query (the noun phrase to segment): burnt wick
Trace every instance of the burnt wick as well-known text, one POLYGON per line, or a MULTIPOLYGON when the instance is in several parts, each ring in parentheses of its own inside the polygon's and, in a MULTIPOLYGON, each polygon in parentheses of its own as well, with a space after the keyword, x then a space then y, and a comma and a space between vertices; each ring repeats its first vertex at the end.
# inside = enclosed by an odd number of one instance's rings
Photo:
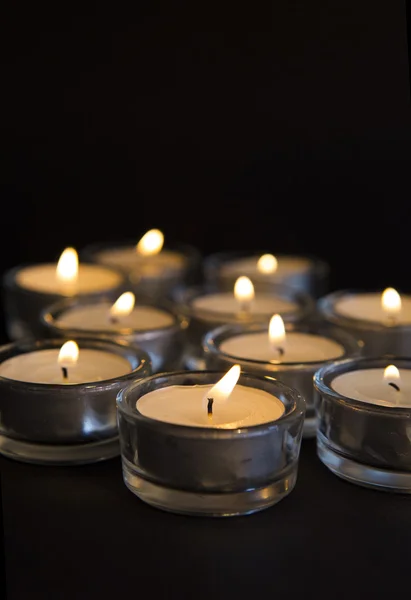
POLYGON ((284 349, 281 347, 277 347, 276 349, 280 356, 283 356, 284 354, 284 349))
POLYGON ((63 378, 65 380, 69 379, 68 378, 68 371, 67 367, 61 367, 63 378))
POLYGON ((209 418, 211 419, 213 414, 213 405, 214 399, 212 398, 207 398, 208 403, 207 406, 207 413, 209 418))
POLYGON ((389 382, 388 385, 389 385, 395 389, 396 391, 400 391, 400 389, 398 385, 392 382, 389 382))

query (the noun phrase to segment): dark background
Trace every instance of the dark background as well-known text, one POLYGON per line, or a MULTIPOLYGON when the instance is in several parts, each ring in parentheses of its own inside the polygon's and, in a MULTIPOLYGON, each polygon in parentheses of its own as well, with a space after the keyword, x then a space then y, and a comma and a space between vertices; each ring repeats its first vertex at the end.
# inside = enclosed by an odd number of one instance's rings
MULTIPOLYGON (((9 3, 2 7, 0 45, 1 210, 0 271, 23 262, 54 260, 68 244, 80 249, 90 242, 138 237, 150 227, 161 227, 169 242, 190 242, 206 254, 216 250, 268 248, 275 252, 313 253, 331 262, 331 287, 382 288, 390 285, 409 292, 411 119, 405 2, 366 0, 322 0, 235 4, 164 3, 151 0, 126 13, 116 3, 96 3, 88 12, 84 6, 9 3)), ((86 598, 137 595, 149 588, 156 597, 236 598, 261 592, 289 598, 315 593, 317 598, 382 597, 409 590, 410 512, 408 498, 364 490, 338 480, 317 461, 313 442, 303 442, 297 489, 279 506, 249 518, 209 522, 160 513, 135 499, 122 484, 119 461, 71 470, 24 465, 1 459, 1 471, 6 562, 9 598, 86 598)))
POLYGON ((313 253, 330 261, 332 268, 332 287, 381 288, 389 285, 411 292, 408 269, 411 127, 405 3, 364 0, 317 0, 238 6, 185 3, 138 3, 132 14, 98 2, 90 12, 60 7, 58 12, 34 2, 23 10, 13 2, 2 15, 2 110, 0 116, 3 178, 2 215, 6 232, 1 238, 0 268, 7 268, 23 262, 55 260, 67 244, 80 248, 92 242, 125 238, 138 239, 147 228, 160 227, 169 242, 186 242, 197 246, 203 253, 227 249, 270 249, 274 252, 313 253))

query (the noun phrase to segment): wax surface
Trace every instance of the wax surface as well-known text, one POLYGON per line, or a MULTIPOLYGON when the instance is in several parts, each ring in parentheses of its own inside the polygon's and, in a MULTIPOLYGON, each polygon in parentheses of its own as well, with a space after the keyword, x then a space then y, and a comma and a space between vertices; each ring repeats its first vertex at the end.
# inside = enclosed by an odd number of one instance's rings
POLYGON ((331 386, 335 391, 344 396, 353 399, 366 403, 377 405, 392 407, 411 407, 411 370, 407 369, 400 369, 400 380, 391 380, 385 381, 383 376, 384 372, 383 368, 376 369, 374 368, 353 371, 337 376, 332 382, 331 386), (388 385, 388 381, 394 381, 400 388, 399 392, 388 385))
POLYGON ((260 256, 251 256, 228 261, 222 265, 221 270, 222 274, 229 276, 239 276, 244 275, 253 278, 253 276, 282 279, 291 276, 305 274, 312 268, 312 261, 304 257, 288 256, 276 257, 278 262, 276 271, 272 273, 263 273, 258 270, 257 265, 260 256))
POLYGON ((131 273, 135 272, 144 277, 155 278, 169 275, 179 271, 185 268, 186 260, 183 254, 168 250, 163 250, 158 254, 151 256, 143 256, 137 253, 135 246, 127 246, 103 250, 97 254, 98 261, 107 266, 116 267, 131 273))
POLYGON ((94 382, 116 378, 132 371, 131 366, 126 359, 115 354, 100 350, 80 348, 78 364, 68 369, 68 380, 64 380, 61 368, 58 364, 59 349, 47 349, 30 352, 13 357, 0 364, 0 376, 14 380, 36 383, 62 384, 66 385, 79 383, 94 382))
POLYGON ((339 344, 333 340, 322 336, 304 333, 294 332, 287 332, 285 343, 279 344, 284 350, 282 357, 269 342, 268 333, 264 332, 233 336, 222 343, 220 347, 221 351, 234 357, 253 360, 268 361, 280 363, 320 362, 340 357, 344 354, 344 348, 339 344))
POLYGON ((117 317, 115 324, 111 320, 110 310, 111 304, 102 302, 94 305, 78 306, 68 309, 56 319, 57 326, 88 331, 118 331, 122 329, 130 329, 134 331, 139 331, 156 329, 171 326, 175 321, 171 314, 157 308, 148 306, 135 306, 133 310, 129 315, 117 317))
MULTIPOLYGON (((365 293, 363 294, 348 295, 336 301, 334 306, 335 312, 343 316, 363 320, 385 324, 390 324, 390 319, 389 314, 384 310, 381 304, 381 294, 377 293, 365 293)), ((402 295, 401 294, 402 306, 400 313, 395 316, 395 324, 402 325, 411 324, 411 297, 402 295)))
MULTIPOLYGON (((232 292, 205 295, 195 298, 192 303, 192 307, 198 310, 202 310, 218 314, 230 314, 234 315, 241 312, 239 303, 232 292)), ((257 293, 250 306, 250 314, 257 316, 270 316, 276 313, 286 313, 294 311, 298 308, 297 304, 293 302, 275 296, 262 293, 257 293)))
POLYGON ((67 296, 90 293, 115 289, 120 285, 122 280, 120 275, 116 272, 98 265, 84 264, 79 265, 78 277, 76 281, 72 283, 66 283, 58 280, 56 274, 56 264, 43 264, 26 267, 18 271, 16 275, 16 281, 22 288, 45 293, 56 294, 67 296))
POLYGON ((203 401, 206 394, 213 386, 209 385, 197 385, 193 386, 171 386, 152 391, 140 398, 136 405, 141 414, 160 421, 196 427, 204 427, 230 429, 235 429, 275 421, 283 414, 285 409, 283 404, 279 399, 264 391, 246 386, 236 385, 232 393, 226 402, 219 404, 214 403, 212 421, 208 418, 206 406, 203 401))

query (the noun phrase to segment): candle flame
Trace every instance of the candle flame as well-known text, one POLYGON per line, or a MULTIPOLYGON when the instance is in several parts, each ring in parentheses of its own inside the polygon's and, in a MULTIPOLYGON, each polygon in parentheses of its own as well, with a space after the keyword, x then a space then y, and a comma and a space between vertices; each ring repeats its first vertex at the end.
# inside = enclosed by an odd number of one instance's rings
POLYGON ((58 359, 58 364, 62 367, 68 368, 76 365, 78 360, 79 354, 79 347, 75 341, 70 340, 64 343, 61 348, 59 352, 58 359))
POLYGON ((76 251, 74 248, 68 247, 62 253, 58 262, 56 270, 56 275, 58 280, 64 283, 73 283, 77 280, 78 274, 78 256, 76 251))
POLYGON ((397 382, 400 378, 400 374, 398 368, 393 365, 390 365, 385 368, 384 373, 384 380, 397 382))
POLYGON ((269 325, 269 340, 272 345, 277 347, 286 341, 286 334, 285 329, 284 322, 282 318, 279 314, 275 314, 271 319, 269 325))
POLYGON ((382 294, 381 299, 381 303, 383 308, 385 312, 391 316, 397 315, 401 310, 401 297, 395 289, 391 288, 386 288, 382 294))
POLYGON ((223 403, 227 401, 239 379, 241 369, 239 365, 234 365, 204 396, 204 401, 206 404, 211 397, 215 403, 223 403))
POLYGON ((236 300, 242 304, 249 304, 253 300, 255 295, 254 288, 253 284, 249 278, 245 276, 240 276, 236 281, 234 287, 234 295, 236 300))
POLYGON ((277 270, 278 266, 278 262, 275 256, 271 254, 263 254, 259 259, 257 263, 257 268, 260 273, 267 274, 272 274, 277 270))
POLYGON ((160 230, 156 229, 151 229, 145 233, 138 243, 136 247, 137 253, 144 256, 150 256, 158 254, 161 250, 163 246, 164 242, 164 235, 160 230))
POLYGON ((111 307, 110 310, 110 315, 114 317, 124 317, 129 315, 132 311, 134 307, 135 301, 135 295, 131 292, 126 292, 121 295, 111 307))

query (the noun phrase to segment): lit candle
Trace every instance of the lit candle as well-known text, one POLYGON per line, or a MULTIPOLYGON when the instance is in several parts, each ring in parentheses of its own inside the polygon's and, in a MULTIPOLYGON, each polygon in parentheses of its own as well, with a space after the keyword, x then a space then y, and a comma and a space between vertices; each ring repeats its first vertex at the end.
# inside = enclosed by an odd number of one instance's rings
POLYGON ((66 297, 72 297, 111 292, 120 289, 125 281, 121 273, 108 268, 93 264, 78 264, 77 252, 72 248, 67 248, 62 254, 57 264, 40 264, 23 267, 18 267, 7 272, 3 279, 3 285, 7 331, 10 338, 14 340, 26 337, 34 337, 41 338, 44 332, 40 322, 40 314, 48 306, 60 299, 66 297))
POLYGON ((344 291, 335 292, 321 299, 318 306, 320 315, 327 321, 345 329, 363 342, 365 355, 380 356, 387 353, 399 356, 407 356, 411 351, 411 296, 399 295, 395 289, 387 288, 383 293, 360 293, 344 291))
POLYGON ((181 367, 181 359, 185 340, 184 335, 185 322, 170 310, 148 305, 140 305, 135 303, 135 295, 131 292, 124 292, 114 303, 107 298, 91 299, 66 300, 52 305, 42 316, 43 322, 53 336, 76 337, 93 336, 97 335, 118 340, 123 339, 135 344, 147 352, 151 358, 153 371, 169 370, 181 367))
POLYGON ((207 367, 211 369, 219 369, 233 363, 239 363, 242 368, 257 375, 274 375, 286 384, 295 388, 304 396, 307 405, 304 435, 308 437, 314 435, 316 427, 314 390, 312 381, 313 375, 318 368, 330 361, 346 355, 359 353, 359 346, 355 340, 342 332, 328 328, 312 325, 286 331, 283 320, 277 313, 271 318, 268 328, 261 325, 250 325, 224 326, 211 331, 204 337, 204 349, 207 367))
POLYGON ((337 392, 342 395, 355 400, 366 403, 394 408, 404 407, 405 408, 411 408, 411 370, 402 368, 401 372, 393 365, 389 365, 384 369, 379 368, 361 369, 348 372, 337 376, 332 382, 332 388, 337 392))
POLYGON ((296 311, 298 307, 296 303, 278 295, 266 293, 255 294, 253 285, 251 281, 248 277, 242 276, 236 280, 234 287, 234 294, 229 292, 224 292, 201 295, 193 299, 192 304, 193 309, 200 311, 206 311, 211 317, 220 318, 227 316, 235 317, 248 320, 257 317, 268 317, 275 312, 279 312, 284 313, 296 311))
POLYGON ((326 291, 326 281, 328 274, 328 266, 321 261, 301 256, 285 255, 275 255, 268 253, 257 255, 242 255, 237 252, 212 254, 205 259, 205 269, 206 279, 212 284, 218 283, 220 288, 231 287, 234 279, 242 275, 247 276, 253 280, 257 290, 262 290, 267 283, 275 283, 287 285, 316 296, 326 291))
POLYGON ((236 384, 240 375, 240 369, 239 365, 234 365, 221 381, 211 387, 206 385, 182 386, 174 386, 164 387, 148 393, 139 399, 137 403, 137 410, 145 416, 169 423, 198 427, 208 427, 232 429, 265 423, 277 420, 284 412, 284 406, 279 399, 264 391, 236 384))
POLYGON ((221 376, 209 371, 164 373, 146 379, 143 384, 132 384, 118 395, 117 402, 124 480, 129 489, 143 500, 155 506, 176 512, 225 516, 248 513, 270 506, 288 494, 295 485, 304 411, 304 401, 298 393, 272 378, 256 377, 241 372, 237 364, 221 376))
POLYGON ((48 349, 29 352, 15 356, 6 360, 0 364, 0 376, 12 380, 34 383, 68 385, 90 382, 94 382, 116 378, 132 371, 129 361, 121 356, 101 350, 86 348, 80 352, 77 344, 73 341, 68 341, 62 345, 61 349, 48 349))

